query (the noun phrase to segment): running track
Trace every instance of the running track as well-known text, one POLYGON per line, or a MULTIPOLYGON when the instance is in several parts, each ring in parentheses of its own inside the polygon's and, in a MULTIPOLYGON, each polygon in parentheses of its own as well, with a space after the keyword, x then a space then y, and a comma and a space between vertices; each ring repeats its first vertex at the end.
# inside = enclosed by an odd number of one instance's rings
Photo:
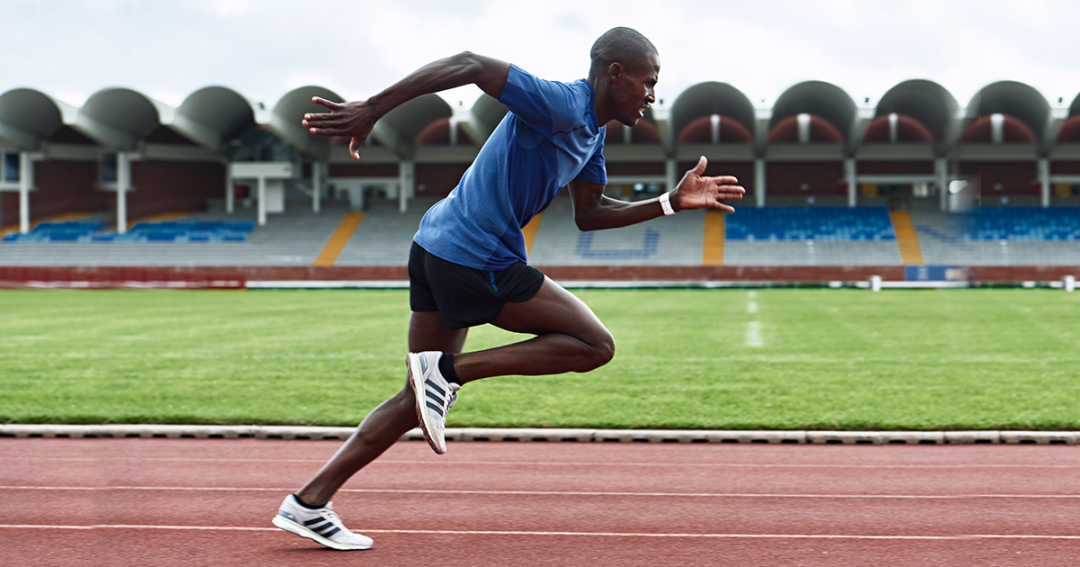
POLYGON ((0 566, 349 565, 705 565, 952 566, 989 565, 1074 566, 1080 563, 1080 450, 1071 446, 777 445, 451 442, 448 455, 436 456, 423 442, 401 442, 349 483, 334 504, 348 527, 376 539, 373 550, 336 553, 275 528, 269 523, 281 499, 300 484, 340 446, 340 442, 321 441, 158 439, 4 439, 0 439, 0 486, 4 487, 0 521, 0 566))

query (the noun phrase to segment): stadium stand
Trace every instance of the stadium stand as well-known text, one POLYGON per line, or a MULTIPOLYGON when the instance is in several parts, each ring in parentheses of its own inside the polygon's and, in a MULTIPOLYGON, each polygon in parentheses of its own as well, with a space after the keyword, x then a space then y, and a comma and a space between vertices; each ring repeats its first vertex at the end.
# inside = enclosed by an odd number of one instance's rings
POLYGON ((12 233, 4 236, 3 242, 37 242, 41 243, 82 242, 128 242, 137 243, 160 242, 243 242, 255 226, 255 222, 217 221, 178 221, 137 223, 124 234, 106 228, 106 223, 98 221, 41 222, 27 234, 12 233))
POLYGON ((974 240, 1041 241, 1080 241, 1080 207, 1039 208, 1035 207, 985 207, 974 210, 970 217, 969 237, 974 240))
MULTIPOLYGON (((874 102, 822 81, 805 81, 783 91, 770 108, 760 107, 731 84, 705 81, 652 108, 635 128, 608 123, 605 151, 610 195, 624 199, 649 198, 670 187, 702 156, 709 157, 707 175, 735 174, 748 191, 732 215, 693 210, 612 231, 579 232, 566 191, 525 230, 532 265, 564 268, 559 274, 612 274, 629 279, 678 274, 677 278, 863 280, 872 275, 901 279, 970 266, 999 279, 1059 278, 1080 270, 1080 99, 1052 102, 1030 86, 1007 80, 985 86, 965 105, 934 81, 912 80, 899 83, 874 102), (994 205, 957 214, 975 204, 994 205)), ((416 98, 384 117, 355 161, 347 152, 347 139, 314 138, 296 119, 305 112, 322 111, 310 98, 348 99, 320 86, 294 88, 270 108, 223 87, 200 88, 175 109, 131 89, 103 88, 77 109, 35 89, 17 88, 0 94, 0 267, 152 269, 239 268, 245 277, 373 279, 402 278, 411 239, 425 210, 451 190, 506 111, 496 100, 482 95, 471 108, 453 107, 437 94, 416 98)))
POLYGON ((33 232, 0 242, 0 254, 5 266, 40 266, 43 258, 48 258, 48 265, 79 267, 108 266, 310 266, 348 210, 342 208, 328 208, 317 214, 300 209, 275 215, 273 229, 256 228, 252 211, 242 209, 231 215, 223 212, 191 213, 183 223, 156 223, 164 226, 130 232, 120 237, 104 235, 97 238, 104 223, 99 221, 81 221, 77 223, 65 223, 63 228, 46 228, 49 239, 23 239, 33 232), (209 232, 205 227, 214 227, 217 231, 209 232), (246 230, 246 238, 239 240, 246 230))
POLYGON ((705 216, 703 211, 690 211, 685 214, 659 218, 633 226, 603 231, 580 232, 574 221, 572 205, 569 198, 559 196, 543 214, 530 254, 530 263, 541 266, 701 266, 705 216))
POLYGON ((759 209, 743 208, 729 218, 726 225, 726 239, 730 241, 791 241, 795 240, 834 241, 872 241, 895 240, 895 233, 886 207, 862 207, 856 208, 834 207, 772 207, 759 209))

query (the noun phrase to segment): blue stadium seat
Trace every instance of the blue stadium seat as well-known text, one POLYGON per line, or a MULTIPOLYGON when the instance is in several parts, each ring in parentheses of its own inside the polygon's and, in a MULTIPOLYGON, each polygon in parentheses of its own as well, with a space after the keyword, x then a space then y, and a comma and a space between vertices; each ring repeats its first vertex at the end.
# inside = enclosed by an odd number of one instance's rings
POLYGON ((28 234, 13 233, 4 236, 3 242, 152 242, 157 243, 178 242, 244 242, 257 223, 247 221, 239 222, 192 222, 174 221, 137 223, 125 234, 104 230, 104 223, 95 221, 65 221, 61 222, 41 222, 28 234))
POLYGON ((834 241, 890 241, 896 238, 887 207, 771 207, 767 208, 741 208, 735 213, 727 217, 725 238, 731 240, 760 241, 796 241, 811 240, 834 241))
POLYGON ((988 207, 975 210, 969 218, 968 237, 972 240, 1044 241, 1080 241, 1080 207, 1056 207, 1052 208, 1030 207, 988 207))

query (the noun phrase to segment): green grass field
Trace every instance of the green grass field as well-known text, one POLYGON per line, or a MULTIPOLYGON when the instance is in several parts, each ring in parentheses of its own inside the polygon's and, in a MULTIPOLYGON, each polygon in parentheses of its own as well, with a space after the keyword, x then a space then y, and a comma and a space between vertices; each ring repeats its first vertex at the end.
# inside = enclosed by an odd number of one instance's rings
MULTIPOLYGON (((520 426, 748 429, 1076 429, 1080 424, 1080 295, 1048 290, 895 291, 777 289, 769 290, 592 290, 577 292, 609 326, 618 344, 614 362, 589 374, 492 378, 467 385, 449 419, 450 426, 520 426)), ((404 383, 408 304, 406 291, 7 291, 0 291, 0 423, 290 423, 352 426, 404 383)), ((524 338, 488 327, 471 330, 467 351, 524 338)))

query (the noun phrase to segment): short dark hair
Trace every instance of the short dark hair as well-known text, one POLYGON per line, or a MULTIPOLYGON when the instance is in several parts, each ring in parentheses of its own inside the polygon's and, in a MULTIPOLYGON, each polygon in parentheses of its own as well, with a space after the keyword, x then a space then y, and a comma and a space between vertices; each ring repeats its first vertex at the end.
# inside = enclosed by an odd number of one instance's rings
POLYGON ((594 43, 590 51, 591 61, 590 77, 601 73, 611 64, 617 62, 625 66, 631 63, 643 60, 651 54, 658 54, 656 48, 644 35, 633 29, 625 27, 616 27, 602 34, 594 43))

